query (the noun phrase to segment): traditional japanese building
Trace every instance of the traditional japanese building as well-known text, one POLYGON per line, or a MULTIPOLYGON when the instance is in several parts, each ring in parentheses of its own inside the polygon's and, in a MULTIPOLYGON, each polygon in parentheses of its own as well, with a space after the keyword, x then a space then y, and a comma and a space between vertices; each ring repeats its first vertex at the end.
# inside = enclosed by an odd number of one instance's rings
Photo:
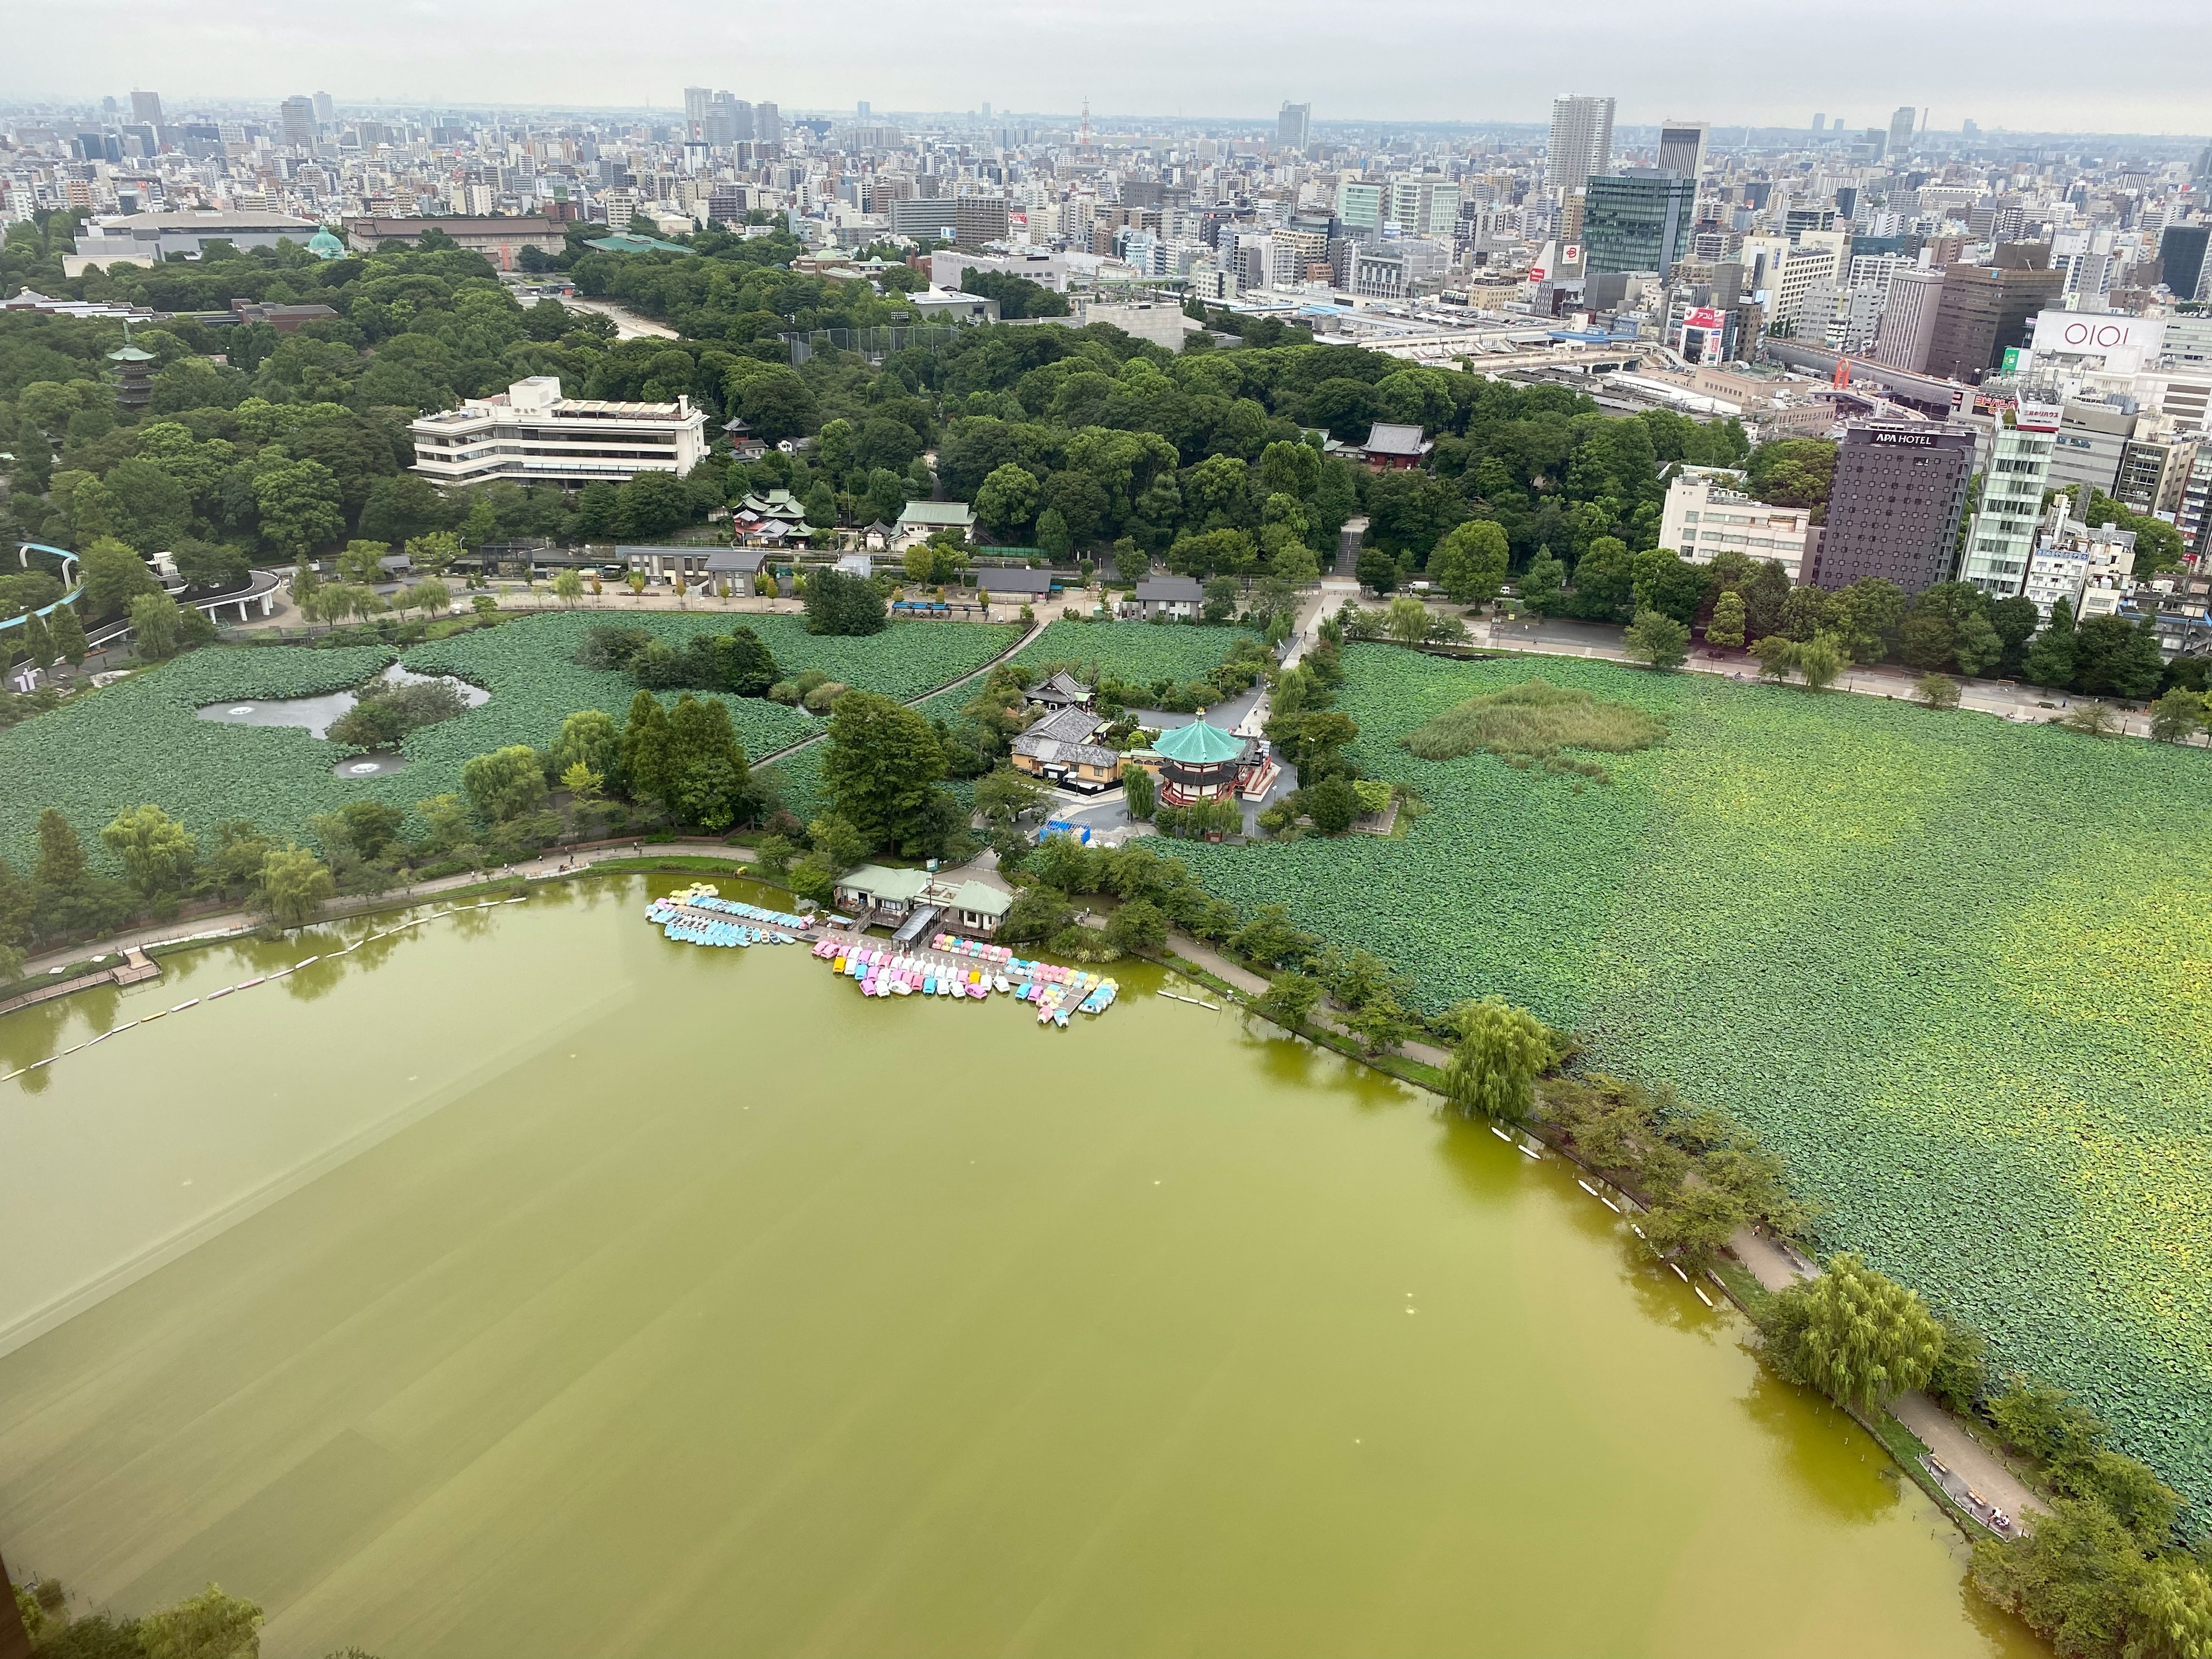
POLYGON ((1181 806, 1234 794, 1255 756, 1255 745, 1248 740, 1200 720, 1162 732, 1151 749, 1157 757, 1160 799, 1170 805, 1181 806))

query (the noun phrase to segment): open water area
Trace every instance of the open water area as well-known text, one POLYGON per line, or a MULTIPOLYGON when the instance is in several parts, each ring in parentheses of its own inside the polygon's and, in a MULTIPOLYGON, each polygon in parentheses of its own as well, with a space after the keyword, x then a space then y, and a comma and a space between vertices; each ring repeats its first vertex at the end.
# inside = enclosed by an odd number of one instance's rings
POLYGON ((1367 1068, 1169 996, 1161 970, 1124 962, 1112 1012, 1054 1030, 1007 999, 866 998, 802 949, 703 950, 665 939, 643 907, 691 878, 616 877, 539 890, 527 902, 437 918, 334 957, 393 916, 168 957, 161 981, 47 1004, 0 1020, 0 1074, 117 1030, 0 1088, 0 1539, 13 1570, 61 1577, 76 1602, 134 1613, 215 1583, 264 1605, 269 1659, 307 1659, 351 1645, 392 1659, 694 1654, 848 1656, 2028 1656, 2040 1646, 1970 1595, 1956 1533, 1847 1419, 1758 1367, 1740 1319, 1652 1264, 1558 1159, 1539 1162, 1367 1068), (313 956, 309 967, 210 1002, 207 994, 313 956))

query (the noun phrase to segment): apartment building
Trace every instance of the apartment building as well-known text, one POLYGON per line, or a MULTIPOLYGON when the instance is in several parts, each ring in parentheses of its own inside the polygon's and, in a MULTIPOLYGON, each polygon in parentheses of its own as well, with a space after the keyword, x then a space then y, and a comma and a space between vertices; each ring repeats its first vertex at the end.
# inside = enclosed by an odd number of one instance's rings
POLYGON ((2076 617, 2115 614, 2132 589, 2136 533, 2109 526, 2092 528, 2069 516, 2069 501, 2063 496, 2053 502, 2037 534, 2022 592, 2037 605, 2040 618, 2047 622, 2055 602, 2063 599, 2076 617))
POLYGON ((706 414, 682 397, 672 404, 617 402, 564 398, 556 376, 536 376, 514 383, 505 392, 465 401, 461 408, 425 416, 410 423, 417 473, 444 484, 471 484, 500 478, 531 483, 623 482, 645 471, 686 474, 707 454, 706 414))

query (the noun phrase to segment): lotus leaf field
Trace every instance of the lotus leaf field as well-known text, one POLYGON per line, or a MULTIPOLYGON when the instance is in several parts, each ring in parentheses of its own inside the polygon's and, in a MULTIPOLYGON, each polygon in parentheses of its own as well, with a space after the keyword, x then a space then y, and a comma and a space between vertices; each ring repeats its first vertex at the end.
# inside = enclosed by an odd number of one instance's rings
POLYGON ((1176 623, 1070 621, 1063 618, 1049 623, 1036 641, 1017 655, 1017 661, 1030 665, 1057 662, 1094 663, 1131 684, 1147 684, 1164 677, 1182 684, 1202 678, 1220 664, 1236 639, 1248 636, 1247 629, 1176 623))
POLYGON ((1825 695, 1559 659, 1455 663, 1381 646, 1351 647, 1342 707, 1362 727, 1357 757, 1372 775, 1416 781, 1433 807, 1405 836, 1178 848, 1212 890, 1243 907, 1281 901, 1312 932, 1378 952, 1408 976, 1423 1006, 1497 993, 1585 1034, 1590 1062, 1735 1111, 1783 1151, 1799 1185, 1830 1204, 1822 1242, 1858 1249, 1990 1337, 1995 1369, 2021 1368, 2078 1391, 2112 1421, 2123 1449, 2153 1463, 2203 1512, 2212 1503, 2212 754, 1838 693, 1825 695), (1534 675, 1640 707, 1668 722, 1659 747, 1605 759, 1615 781, 1587 785, 1481 754, 1437 763, 1415 758, 1397 739, 1452 705, 1534 675))
MULTIPOLYGON (((422 798, 457 789, 467 759, 507 744, 547 744, 569 712, 597 708, 621 719, 635 690, 623 674, 579 667, 571 654, 591 627, 608 621, 642 626, 673 641, 744 623, 761 635, 787 674, 817 667, 843 682, 905 699, 969 673, 1021 637, 1019 629, 1001 625, 899 623, 876 635, 855 638, 809 635, 796 617, 584 612, 544 613, 416 647, 403 657, 411 669, 457 675, 492 692, 490 701, 456 718, 410 733, 402 745, 410 764, 396 775, 341 781, 331 770, 345 750, 296 728, 233 726, 198 720, 196 708, 223 700, 299 697, 345 690, 376 673, 398 653, 378 647, 322 650, 279 647, 203 648, 0 732, 0 855, 26 871, 36 856, 35 822, 43 807, 55 805, 76 826, 92 859, 105 859, 96 835, 120 807, 152 801, 203 835, 224 818, 247 817, 272 836, 304 838, 307 818, 367 797, 404 809, 422 798)), ((820 720, 760 698, 725 697, 740 738, 754 758, 820 733, 820 720)))

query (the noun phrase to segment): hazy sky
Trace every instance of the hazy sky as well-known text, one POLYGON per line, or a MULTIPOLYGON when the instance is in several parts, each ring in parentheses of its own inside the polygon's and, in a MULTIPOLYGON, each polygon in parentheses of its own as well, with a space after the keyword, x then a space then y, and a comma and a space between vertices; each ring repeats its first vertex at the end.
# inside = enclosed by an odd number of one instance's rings
POLYGON ((789 108, 844 108, 864 98, 878 109, 1074 111, 1086 96, 1097 112, 1268 117, 1284 98, 1312 102, 1316 118, 1540 120, 1555 92, 1613 93, 1623 124, 1678 118, 1802 126, 1816 111, 1881 125, 1899 104, 1931 108, 1930 125, 1955 129, 1964 115, 1988 128, 2185 133, 2212 130, 2203 69, 2212 55, 2212 7, 2201 0, 1782 0, 1730 8, 1612 0, 1565 6, 1437 0, 958 0, 944 7, 853 0, 741 4, 691 0, 392 0, 344 6, 287 0, 140 0, 94 27, 83 9, 0 0, 0 97, 86 97, 148 86, 180 106, 196 96, 265 99, 325 88, 339 100, 672 106, 686 84, 708 84, 789 108))

